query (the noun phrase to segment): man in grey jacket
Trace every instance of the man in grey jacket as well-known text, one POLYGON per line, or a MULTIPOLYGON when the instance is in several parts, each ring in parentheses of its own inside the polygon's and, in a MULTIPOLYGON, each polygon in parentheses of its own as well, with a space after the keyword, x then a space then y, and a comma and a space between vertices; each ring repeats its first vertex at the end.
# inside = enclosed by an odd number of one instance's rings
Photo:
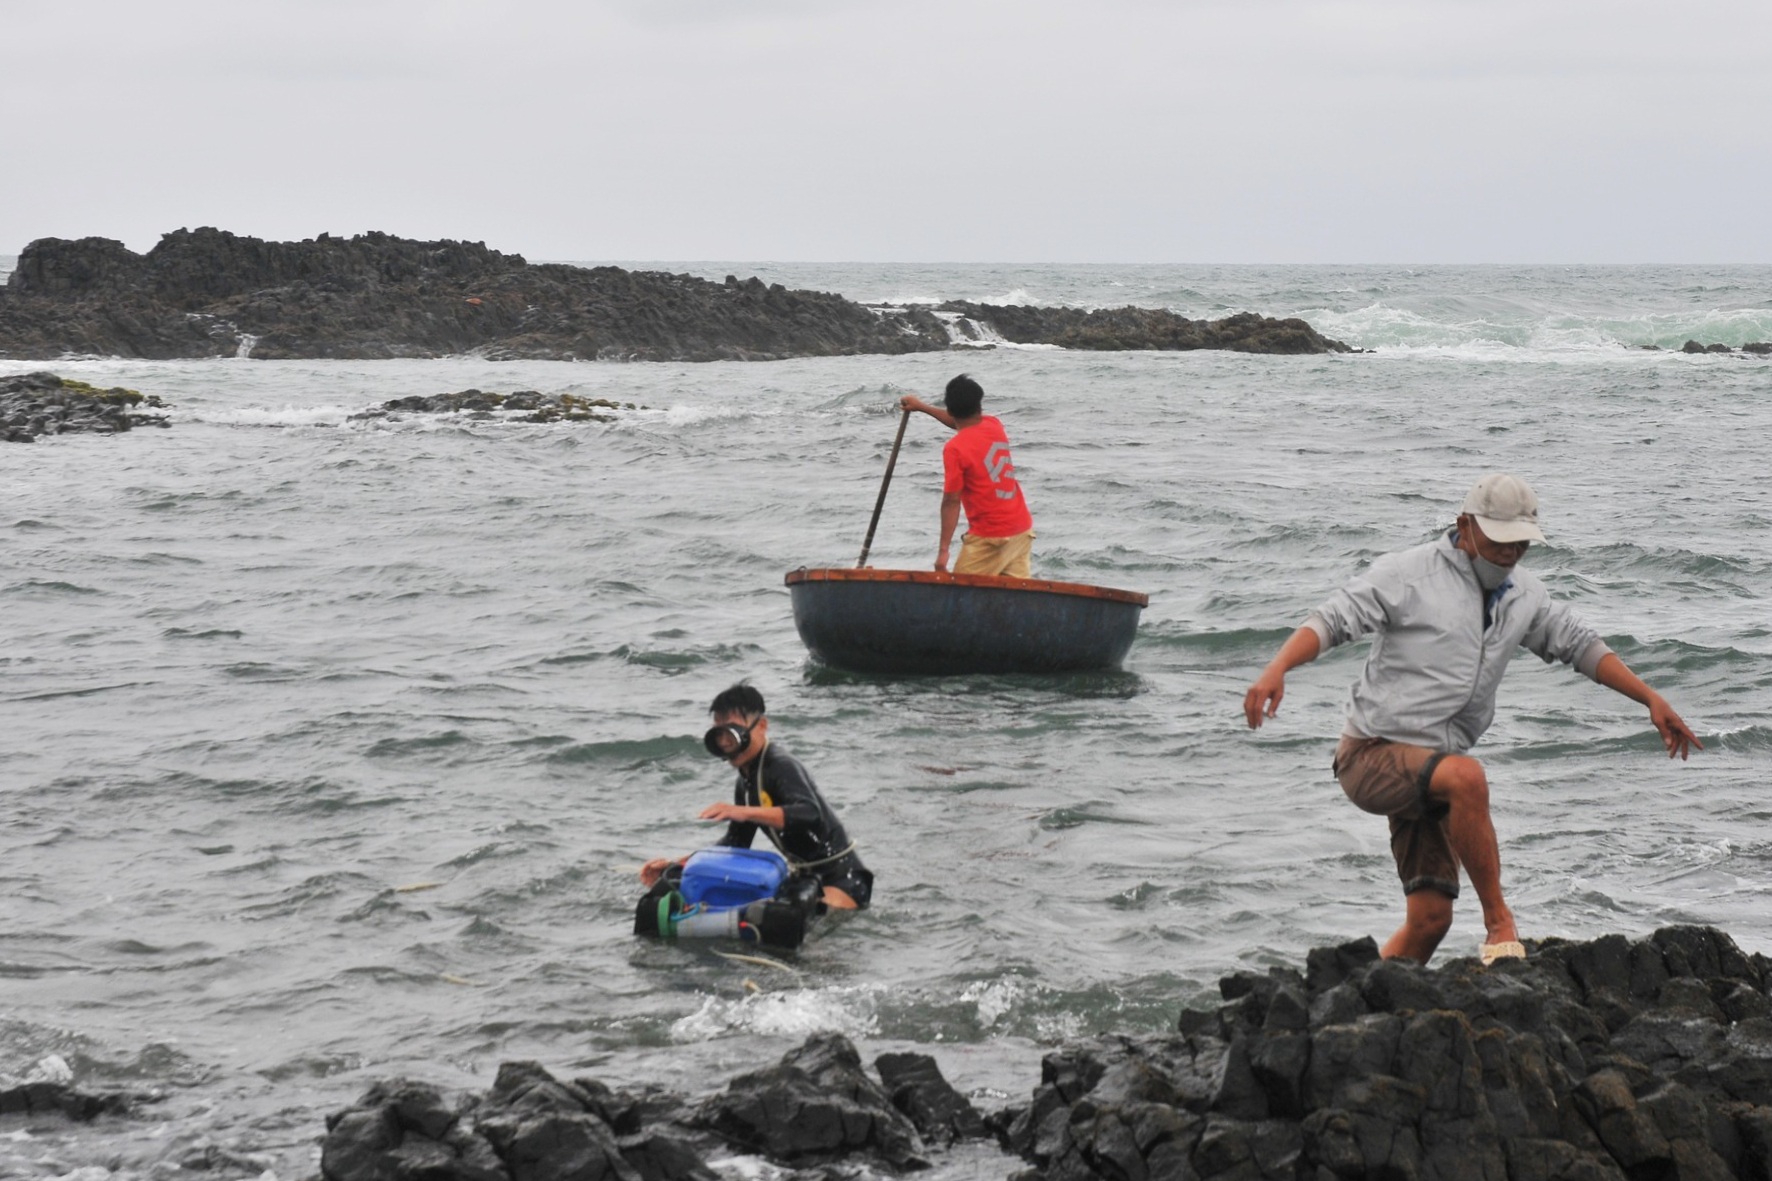
POLYGON ((1513 916, 1502 895, 1498 846, 1489 813, 1487 780, 1481 763, 1465 754, 1493 720, 1496 691, 1508 661, 1519 647, 1575 667, 1585 675, 1645 706, 1671 758, 1703 745, 1667 702, 1632 672, 1592 629, 1564 605, 1551 600, 1541 581, 1516 565, 1533 540, 1541 540, 1536 493, 1520 478, 1497 472, 1480 479, 1466 498, 1455 528, 1433 542, 1383 556, 1307 616, 1246 693, 1244 705, 1252 729, 1278 713, 1286 673, 1332 647, 1372 633, 1376 638, 1351 698, 1347 725, 1334 759, 1334 773, 1354 804, 1390 818, 1392 849, 1406 897, 1406 920, 1383 947, 1383 955, 1427 962, 1450 927, 1461 864, 1481 903, 1486 931, 1482 962, 1524 955, 1513 916))

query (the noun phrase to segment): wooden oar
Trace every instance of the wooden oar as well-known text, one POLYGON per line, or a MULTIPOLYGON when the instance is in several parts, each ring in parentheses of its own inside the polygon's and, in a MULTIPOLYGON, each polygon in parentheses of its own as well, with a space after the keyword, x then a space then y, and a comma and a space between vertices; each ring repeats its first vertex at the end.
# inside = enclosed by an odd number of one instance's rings
POLYGON ((872 516, 856 566, 857 570, 864 567, 868 556, 882 510, 911 411, 903 410, 872 516))

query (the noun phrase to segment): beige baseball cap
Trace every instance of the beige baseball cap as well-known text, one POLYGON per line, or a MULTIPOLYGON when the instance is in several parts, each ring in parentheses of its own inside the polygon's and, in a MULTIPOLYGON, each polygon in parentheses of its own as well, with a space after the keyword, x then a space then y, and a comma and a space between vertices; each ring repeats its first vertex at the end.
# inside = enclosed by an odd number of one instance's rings
POLYGON ((1538 499, 1532 488, 1519 477, 1506 473, 1490 473, 1479 479, 1466 496, 1461 511, 1473 515, 1485 536, 1494 542, 1544 541, 1545 537, 1538 525, 1538 499))

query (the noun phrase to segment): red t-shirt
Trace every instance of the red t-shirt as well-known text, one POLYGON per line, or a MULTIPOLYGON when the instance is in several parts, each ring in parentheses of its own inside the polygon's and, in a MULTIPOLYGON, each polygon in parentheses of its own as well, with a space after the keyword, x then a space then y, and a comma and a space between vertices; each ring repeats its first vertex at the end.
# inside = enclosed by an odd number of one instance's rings
POLYGON ((999 419, 985 415, 976 423, 960 430, 943 446, 944 493, 960 493, 969 531, 977 536, 993 538, 1014 536, 1033 529, 1031 515, 1015 476, 1008 440, 999 419))

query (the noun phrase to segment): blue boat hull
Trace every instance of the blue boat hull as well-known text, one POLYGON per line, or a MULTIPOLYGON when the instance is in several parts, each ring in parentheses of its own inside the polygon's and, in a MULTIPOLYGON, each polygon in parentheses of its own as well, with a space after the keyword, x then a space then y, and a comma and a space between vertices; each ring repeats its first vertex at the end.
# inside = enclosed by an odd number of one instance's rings
POLYGON ((817 659, 836 668, 865 673, 903 675, 947 675, 981 673, 1061 673, 1118 668, 1131 648, 1146 595, 1106 588, 1033 580, 870 569, 866 570, 800 570, 787 575, 795 622, 803 642, 817 659))

